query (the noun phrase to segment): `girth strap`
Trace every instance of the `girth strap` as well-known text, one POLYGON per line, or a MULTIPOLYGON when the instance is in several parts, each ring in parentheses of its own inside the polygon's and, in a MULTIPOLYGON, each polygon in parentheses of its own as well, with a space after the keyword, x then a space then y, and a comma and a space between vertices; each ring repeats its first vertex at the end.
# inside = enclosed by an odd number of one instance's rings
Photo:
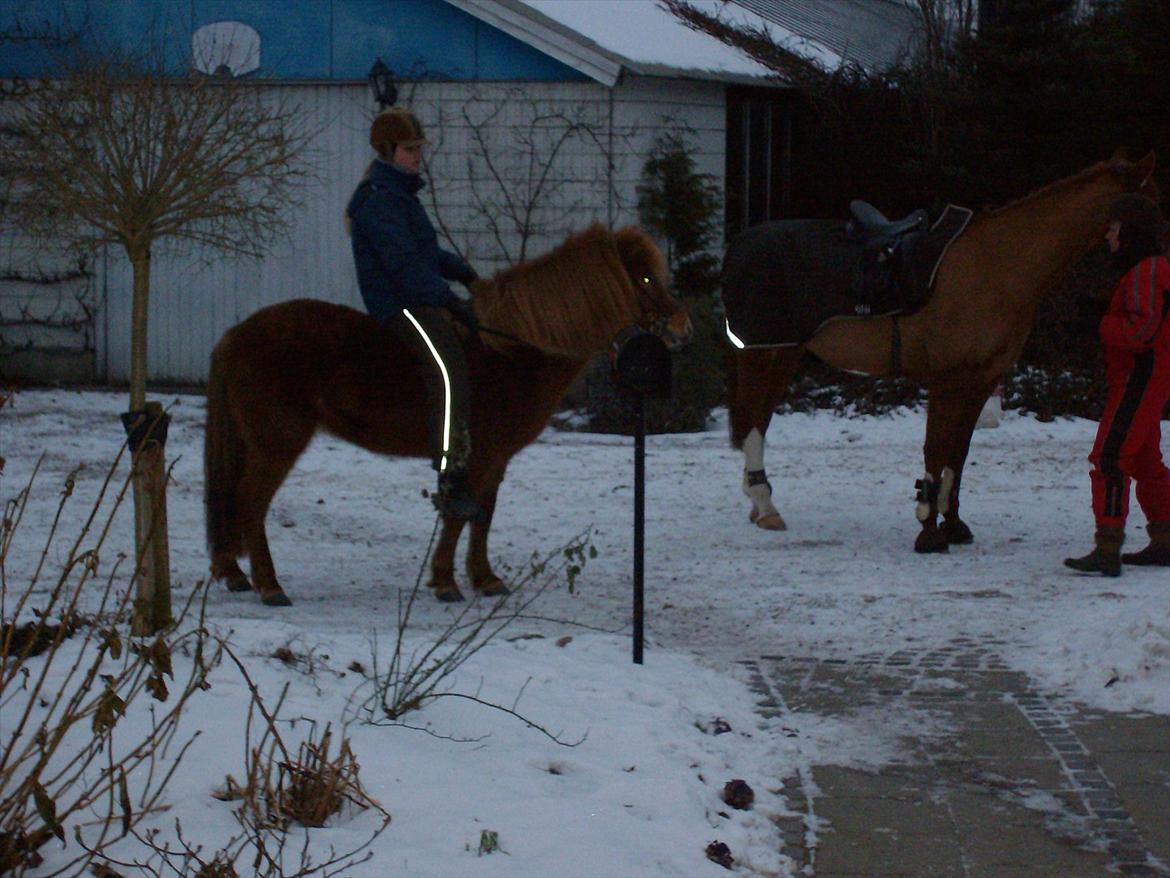
POLYGON ((889 365, 889 369, 891 377, 899 377, 902 373, 902 344, 901 333, 898 319, 896 315, 892 319, 892 333, 889 365))

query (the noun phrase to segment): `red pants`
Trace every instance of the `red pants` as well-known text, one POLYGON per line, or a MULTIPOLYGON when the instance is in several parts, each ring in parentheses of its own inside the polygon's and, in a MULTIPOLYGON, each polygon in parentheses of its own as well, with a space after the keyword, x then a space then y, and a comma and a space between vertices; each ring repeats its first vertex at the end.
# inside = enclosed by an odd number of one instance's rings
POLYGON ((1136 498, 1149 522, 1170 521, 1170 472, 1162 459, 1160 447, 1160 419, 1170 394, 1170 372, 1166 363, 1156 362, 1153 350, 1136 356, 1134 366, 1124 383, 1111 383, 1106 404, 1089 460, 1093 467, 1091 471, 1092 505, 1098 527, 1123 528, 1128 514, 1130 481, 1136 482, 1136 498))

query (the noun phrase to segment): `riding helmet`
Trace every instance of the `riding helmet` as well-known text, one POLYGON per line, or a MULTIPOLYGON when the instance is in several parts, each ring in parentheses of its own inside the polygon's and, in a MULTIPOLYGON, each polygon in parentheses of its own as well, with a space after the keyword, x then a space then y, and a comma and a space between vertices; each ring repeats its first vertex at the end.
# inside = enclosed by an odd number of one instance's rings
POLYGON ((429 144, 421 124, 414 114, 402 107, 391 107, 378 114, 373 120, 370 131, 370 144, 381 156, 391 153, 396 145, 407 146, 416 146, 429 144))

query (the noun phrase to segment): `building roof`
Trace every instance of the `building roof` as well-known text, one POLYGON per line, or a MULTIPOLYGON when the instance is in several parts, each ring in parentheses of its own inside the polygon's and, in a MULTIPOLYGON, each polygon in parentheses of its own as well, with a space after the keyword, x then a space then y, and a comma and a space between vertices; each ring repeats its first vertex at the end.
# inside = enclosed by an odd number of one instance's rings
POLYGON ((828 48, 843 61, 855 63, 872 70, 888 67, 913 45, 919 34, 919 22, 915 10, 904 0, 733 0, 737 5, 790 32, 797 33, 828 48))
MULTIPOLYGON (((777 79, 775 72, 712 36, 691 29, 655 0, 446 0, 453 5, 608 86, 614 85, 625 71, 645 75, 760 83, 777 79)), ((777 40, 831 68, 841 63, 840 55, 822 43, 746 7, 721 0, 689 0, 694 6, 721 15, 727 22, 767 29, 777 40)))

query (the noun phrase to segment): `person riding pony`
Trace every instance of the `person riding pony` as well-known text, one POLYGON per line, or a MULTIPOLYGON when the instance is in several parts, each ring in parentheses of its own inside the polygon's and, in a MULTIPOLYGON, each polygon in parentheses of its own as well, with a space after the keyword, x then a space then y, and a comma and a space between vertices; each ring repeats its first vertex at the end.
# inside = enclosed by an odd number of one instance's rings
POLYGON ((467 464, 471 449, 468 419, 470 389, 463 346, 451 320, 461 321, 474 332, 479 327, 472 306, 454 293, 447 281, 451 279, 469 287, 478 275, 462 257, 439 247, 436 233, 417 195, 425 184, 420 175, 423 147, 429 143, 416 116, 401 107, 391 107, 373 119, 369 140, 377 155, 349 202, 346 212, 361 295, 369 313, 388 334, 387 343, 404 343, 415 353, 427 383, 433 468, 438 471, 438 489, 431 499, 441 515, 472 521, 483 518, 484 510, 471 494, 467 464))

